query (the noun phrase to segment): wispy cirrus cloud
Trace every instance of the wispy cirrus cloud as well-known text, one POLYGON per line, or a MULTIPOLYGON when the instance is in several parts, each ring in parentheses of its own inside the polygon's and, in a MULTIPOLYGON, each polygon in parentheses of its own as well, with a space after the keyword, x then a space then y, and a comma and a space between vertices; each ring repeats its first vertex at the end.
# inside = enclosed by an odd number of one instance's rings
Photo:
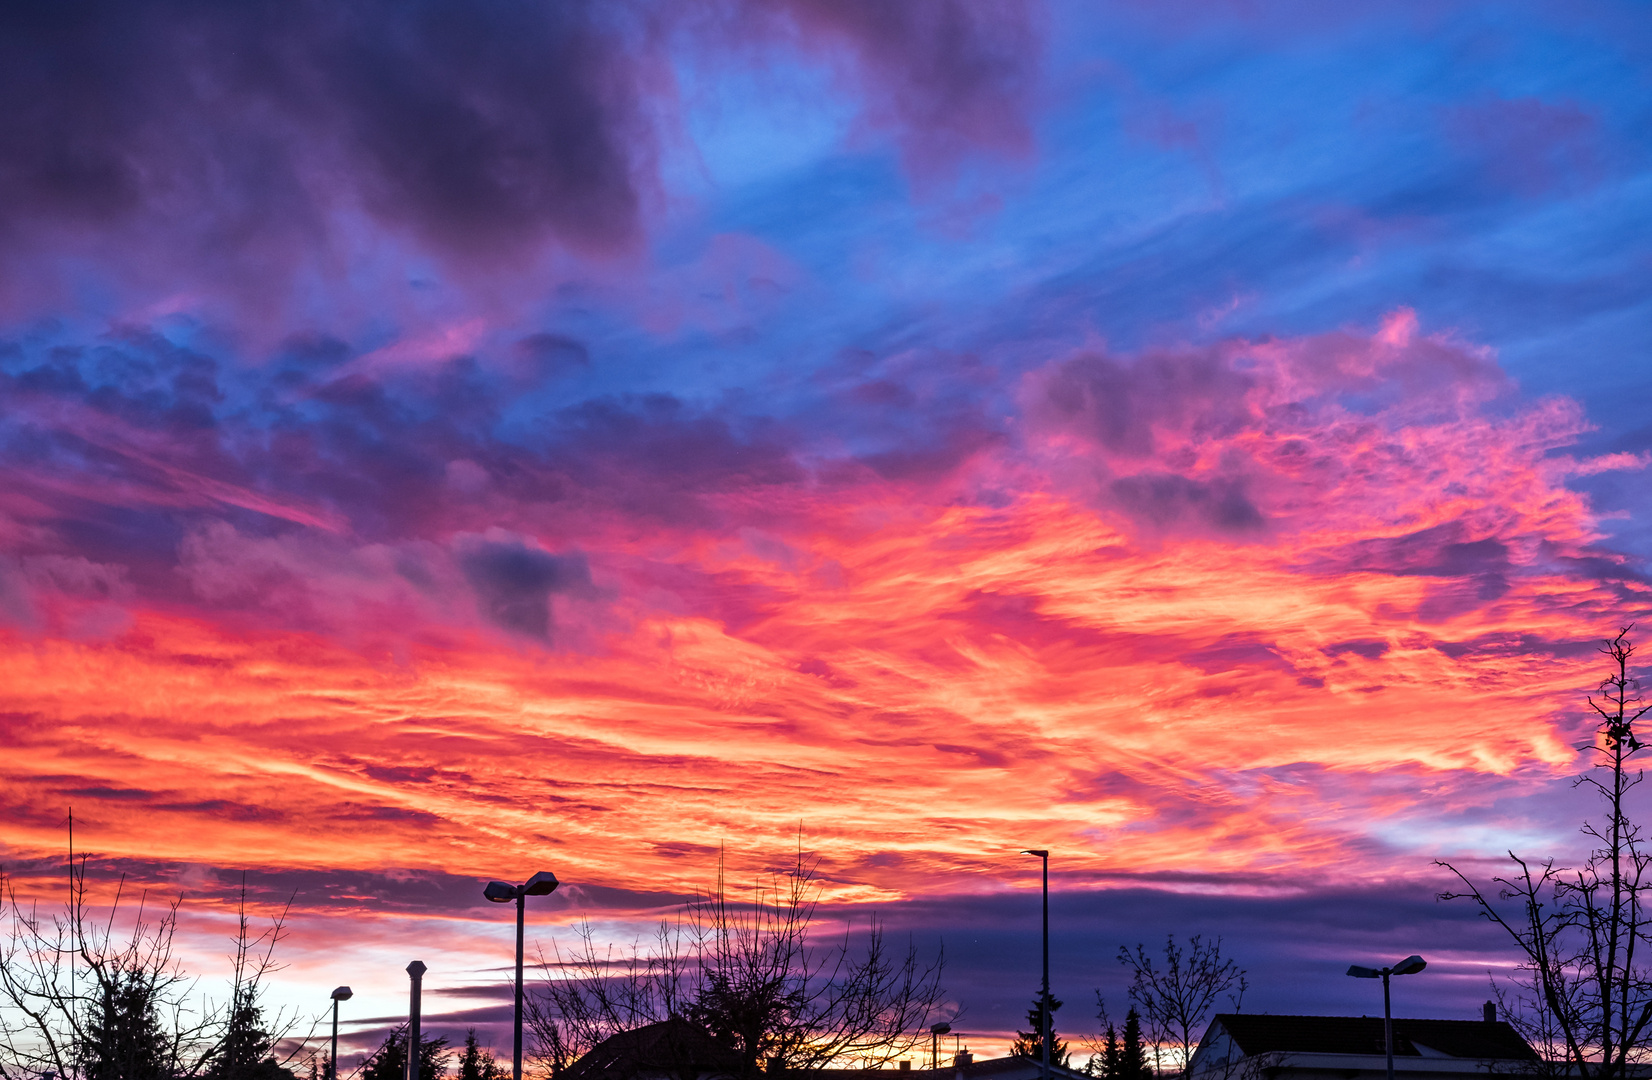
MULTIPOLYGON (((490 816, 550 814, 562 838, 614 826, 634 865, 673 875, 654 845, 719 833, 783 831, 827 805, 846 846, 872 836, 931 865, 962 865, 1052 809, 1032 775, 1062 793, 1050 823, 1075 847, 1094 834, 1116 837, 1090 867, 1154 866, 1193 849, 1212 873, 1322 864, 1351 844, 1389 845, 1375 825, 1413 796, 1409 788, 1335 810, 1339 796, 1260 779, 1299 762, 1356 775, 1374 769, 1501 774, 1568 765, 1572 730, 1554 719, 1586 678, 1598 626, 1645 606, 1648 586, 1628 563, 1603 551, 1586 502, 1563 486, 1570 464, 1554 455, 1584 429, 1568 402, 1518 403, 1484 351, 1397 314, 1379 330, 1115 357, 1086 352, 1055 359, 1020 380, 1024 412, 988 429, 993 437, 918 470, 889 468, 887 442, 827 453, 806 414, 763 419, 662 400, 607 401, 556 414, 528 441, 502 439, 486 378, 473 383, 473 406, 431 412, 421 402, 453 385, 390 377, 306 401, 308 439, 281 441, 286 410, 183 451, 217 463, 218 479, 318 507, 350 524, 340 532, 269 513, 227 518, 220 502, 181 507, 57 497, 30 477, 65 467, 47 455, 21 474, 41 506, 13 527, 37 538, 20 587, 36 612, 116 605, 126 629, 14 662, 31 701, 20 714, 89 724, 85 756, 49 769, 96 777, 106 738, 159 771, 233 768, 213 787, 242 795, 201 813, 278 837, 285 803, 299 789, 312 819, 376 807, 383 865, 404 859, 479 874, 461 839, 490 816), (73 562, 85 522, 136 509, 178 544, 143 561, 73 562), (183 656, 208 656, 233 729, 141 700, 184 700, 201 666, 183 656), (450 483, 455 459, 487 473, 488 498, 450 483), (1486 706, 1465 719, 1444 685, 1478 685, 1486 706), (185 731, 203 757, 163 766, 185 731), (361 766, 314 754, 320 731, 361 766), (412 668, 380 668, 366 656, 385 646, 412 668), (613 780, 542 782, 534 768, 613 780), (89 687, 73 674, 89 664, 108 673, 89 687)), ((153 799, 144 833, 174 817, 181 860, 222 858, 185 802, 153 799)), ((100 388, 63 378, 58 394, 99 401, 100 388)), ((865 400, 865 382, 829 385, 831 399, 865 400)), ((1370 866, 1393 873, 1417 854, 1399 848, 1370 866)), ((911 889, 874 868, 856 887, 911 889)))

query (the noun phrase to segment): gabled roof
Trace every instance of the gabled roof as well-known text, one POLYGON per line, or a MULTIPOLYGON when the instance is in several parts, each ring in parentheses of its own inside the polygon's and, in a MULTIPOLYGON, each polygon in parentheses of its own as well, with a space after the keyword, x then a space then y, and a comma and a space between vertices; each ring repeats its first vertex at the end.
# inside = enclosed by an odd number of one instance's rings
MULTIPOLYGON (((1300 1016, 1260 1014, 1220 1014, 1213 1019, 1223 1027, 1245 1056, 1278 1052, 1384 1055, 1384 1019, 1377 1017, 1300 1016)), ((1395 1018, 1393 1022, 1395 1057, 1449 1057, 1488 1060, 1537 1061, 1537 1055, 1506 1021, 1395 1018)))
POLYGON ((699 1027, 676 1017, 619 1032, 609 1037, 575 1061, 562 1074, 563 1080, 613 1080, 641 1076, 696 1076, 704 1074, 725 1075, 738 1071, 737 1062, 699 1027))

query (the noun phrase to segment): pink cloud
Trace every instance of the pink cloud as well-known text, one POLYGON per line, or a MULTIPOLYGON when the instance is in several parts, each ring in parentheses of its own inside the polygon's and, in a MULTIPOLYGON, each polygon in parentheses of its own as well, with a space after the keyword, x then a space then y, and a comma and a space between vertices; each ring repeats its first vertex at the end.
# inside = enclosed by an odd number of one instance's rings
MULTIPOLYGON (((628 410, 613 402, 571 418, 573 451, 454 448, 428 426, 430 484, 464 493, 391 519, 364 487, 344 533, 256 516, 190 518, 163 590, 154 572, 59 549, 27 569, 32 609, 98 603, 127 621, 103 634, 71 634, 47 616, 0 636, 7 846, 44 859, 61 840, 52 808, 72 802, 105 857, 154 867, 247 865, 312 883, 304 918, 370 910, 387 874, 413 873, 435 908, 468 920, 475 879, 550 860, 571 881, 644 895, 703 886, 705 864, 679 856, 732 838, 747 851, 784 850, 800 823, 824 858, 833 901, 932 901, 1006 888, 992 853, 1015 850, 1034 821, 1076 883, 1150 882, 1242 896, 1302 889, 1303 879, 1416 883, 1440 846, 1477 851, 1476 841, 1415 807, 1452 790, 1463 815, 1572 767, 1579 690, 1595 681, 1593 637, 1652 609, 1652 586, 1602 550, 1588 501, 1563 485, 1571 464, 1555 456, 1584 426, 1571 402, 1518 402, 1488 351, 1397 312, 1377 328, 1120 355, 1090 350, 1052 359, 1024 380, 1020 412, 991 440, 921 468, 760 442, 741 419, 662 401, 628 410)), ((913 355, 879 369, 849 364, 833 391, 862 409, 957 389, 960 364, 913 355)), ((6 503, 43 548, 60 522, 6 503)))

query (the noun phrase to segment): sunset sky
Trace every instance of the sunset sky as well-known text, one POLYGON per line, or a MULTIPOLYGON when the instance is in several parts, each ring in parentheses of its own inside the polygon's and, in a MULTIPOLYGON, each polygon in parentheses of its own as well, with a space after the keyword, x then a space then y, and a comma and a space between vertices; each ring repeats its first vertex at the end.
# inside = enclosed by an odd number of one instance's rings
POLYGON ((0 10, 0 860, 21 893, 61 898, 68 815, 102 890, 120 875, 181 906, 186 964, 217 981, 242 874, 261 913, 296 897, 272 1001, 317 1013, 348 982, 346 1041, 364 1050, 406 1006, 406 962, 425 960, 427 1031, 481 1025, 508 1055, 510 912, 481 900, 483 882, 553 870, 562 890, 530 905, 530 943, 568 942, 579 919, 623 944, 717 875, 745 885, 802 846, 818 856, 826 929, 878 918, 948 959, 947 984, 977 1051, 1000 1052, 1038 984, 1038 848, 1050 848, 1057 1030, 1093 1032, 1096 988, 1124 1012, 1118 945, 1201 931, 1251 971, 1247 1011, 1373 1013, 1381 1001, 1344 968, 1424 953, 1429 971, 1395 985, 1399 1014, 1472 1018, 1508 953, 1466 907, 1436 902, 1442 857, 1485 872, 1502 852, 1575 853, 1586 797, 1573 789, 1600 639, 1652 612, 1652 291, 1652 10, 1642 3, 976 2, 713 0, 697 4, 36 0, 0 10))

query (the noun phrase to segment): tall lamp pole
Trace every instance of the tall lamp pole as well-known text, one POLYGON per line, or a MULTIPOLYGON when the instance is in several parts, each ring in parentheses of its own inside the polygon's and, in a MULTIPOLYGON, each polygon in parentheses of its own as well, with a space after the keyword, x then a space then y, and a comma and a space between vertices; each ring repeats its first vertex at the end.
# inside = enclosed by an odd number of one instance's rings
POLYGON ((349 1000, 353 996, 353 992, 349 986, 339 986, 331 993, 332 1005, 332 1021, 331 1054, 329 1060, 328 1075, 327 1080, 337 1080, 338 1028, 338 1008, 341 1001, 349 1000))
POLYGON ((1420 973, 1426 966, 1426 962, 1421 956, 1413 954, 1393 966, 1376 969, 1355 965, 1350 966, 1346 974, 1351 977, 1372 979, 1381 977, 1383 983, 1384 1003, 1384 1028, 1387 1080, 1394 1080, 1393 1047, 1393 1035, 1390 996, 1390 976, 1420 973))
POLYGON ((938 1040, 940 1036, 951 1031, 950 1023, 945 1022, 939 1022, 930 1026, 930 1031, 932 1038, 932 1048, 931 1071, 938 1070, 938 1040))
POLYGON ((1042 859, 1043 926, 1042 971, 1040 1006, 1040 1026, 1042 1050, 1041 1080, 1051 1080, 1051 1020, 1049 1008, 1050 997, 1049 980, 1049 965, 1048 850, 1029 850, 1021 852, 1042 859))
POLYGON ((549 895, 560 885, 553 873, 543 871, 536 873, 520 886, 497 881, 489 882, 482 893, 487 900, 498 903, 506 903, 514 900, 516 904, 516 941, 514 995, 513 1053, 513 1080, 522 1080, 523 986, 523 967, 525 900, 527 896, 549 895))

